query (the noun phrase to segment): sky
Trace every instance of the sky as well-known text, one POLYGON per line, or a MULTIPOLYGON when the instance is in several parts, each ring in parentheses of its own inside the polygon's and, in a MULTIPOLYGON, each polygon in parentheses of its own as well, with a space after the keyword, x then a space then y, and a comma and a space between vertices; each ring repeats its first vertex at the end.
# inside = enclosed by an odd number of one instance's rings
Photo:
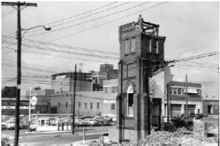
MULTIPOLYGON (((118 32, 119 26, 137 20, 140 13, 145 21, 160 24, 159 35, 166 37, 165 46, 165 60, 170 60, 184 58, 219 51, 219 1, 213 1, 212 2, 204 1, 200 2, 196 1, 191 2, 159 1, 89 1, 85 2, 69 1, 28 1, 32 3, 37 3, 37 7, 25 7, 21 12, 21 25, 22 29, 34 28, 27 31, 22 31, 22 68, 22 74, 24 77, 22 83, 22 94, 31 87, 41 86, 43 88, 51 88, 50 83, 50 78, 39 78, 40 75, 47 76, 57 73, 74 71, 75 64, 83 63, 82 69, 85 73, 91 70, 98 71, 100 64, 108 63, 113 64, 115 69, 118 69, 119 53, 119 37, 118 32), (34 27, 40 25, 51 26, 51 31, 46 31, 41 27, 34 27)), ((205 88, 204 90, 208 96, 218 96, 219 76, 218 70, 219 64, 219 55, 216 55, 193 60, 177 63, 171 69, 175 81, 184 81, 187 74, 189 82, 202 83, 205 88)), ((2 48, 1 52, 2 68, 2 86, 16 86, 16 78, 17 46, 16 37, 15 33, 17 29, 17 12, 12 6, 2 6, 1 15, 2 48)))

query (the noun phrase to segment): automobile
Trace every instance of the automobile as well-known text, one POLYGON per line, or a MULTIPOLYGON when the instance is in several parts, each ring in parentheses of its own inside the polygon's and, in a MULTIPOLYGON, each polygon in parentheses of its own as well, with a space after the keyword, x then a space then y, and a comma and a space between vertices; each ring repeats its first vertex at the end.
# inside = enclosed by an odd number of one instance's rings
POLYGON ((37 122, 36 121, 32 121, 30 124, 30 131, 35 131, 37 127, 37 122))
POLYGON ((83 120, 79 120, 79 126, 82 127, 90 126, 90 123, 87 121, 83 120))
POLYGON ((101 121, 100 122, 101 126, 111 126, 112 125, 111 121, 105 120, 101 121))
POLYGON ((1 129, 3 130, 7 129, 7 128, 6 124, 2 123, 1 124, 1 129))
POLYGON ((85 119, 83 120, 89 123, 89 126, 100 126, 101 125, 99 121, 91 119, 85 119))
POLYGON ((5 122, 2 124, 5 124, 6 128, 6 129, 11 130, 11 129, 15 129, 15 122, 13 121, 9 121, 11 120, 5 122))

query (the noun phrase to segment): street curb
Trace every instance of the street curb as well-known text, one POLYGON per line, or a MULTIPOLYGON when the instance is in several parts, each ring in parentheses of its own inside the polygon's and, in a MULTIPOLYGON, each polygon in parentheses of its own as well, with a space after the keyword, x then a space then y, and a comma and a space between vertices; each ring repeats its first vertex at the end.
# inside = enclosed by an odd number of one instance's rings
POLYGON ((72 142, 71 145, 72 146, 87 146, 91 143, 89 142, 95 141, 95 139, 91 140, 86 140, 84 144, 83 141, 72 142))
POLYGON ((60 133, 71 132, 71 130, 67 130, 69 131, 34 131, 32 132, 26 131, 25 134, 29 134, 40 133, 60 133))
MULTIPOLYGON (((14 136, 3 134, 1 134, 2 139, 3 137, 8 138, 10 139, 8 140, 13 139, 14 139, 14 136)), ((19 137, 19 139, 22 139, 22 137, 19 137)))

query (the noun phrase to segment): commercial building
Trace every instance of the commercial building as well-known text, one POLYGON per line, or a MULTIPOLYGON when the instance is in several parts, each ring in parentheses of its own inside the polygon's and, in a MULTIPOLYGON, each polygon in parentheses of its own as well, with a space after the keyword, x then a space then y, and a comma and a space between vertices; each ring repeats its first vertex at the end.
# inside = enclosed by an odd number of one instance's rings
POLYGON ((218 116, 219 114, 219 99, 215 98, 206 98, 204 99, 203 100, 203 113, 207 115, 214 115, 218 116))
POLYGON ((87 73, 77 72, 75 76, 74 73, 75 72, 64 72, 66 73, 53 74, 51 80, 52 89, 56 90, 55 91, 55 93, 64 92, 73 92, 74 88, 74 76, 76 79, 76 91, 91 91, 93 90, 92 86, 93 80, 92 75, 91 73, 87 73))
MULTIPOLYGON (((170 107, 170 117, 175 116, 179 115, 179 116, 184 113, 189 115, 192 114, 197 114, 202 113, 202 97, 201 93, 202 89, 202 85, 197 83, 188 83, 173 81, 171 81, 168 86, 169 88, 169 93, 168 95, 170 107), (187 84, 187 88, 186 87, 187 84), (186 112, 188 111, 188 113, 186 112), (186 110, 187 108, 187 111, 186 110)), ((166 105, 167 99, 165 99, 165 108, 166 111, 167 110, 167 103, 166 105)), ((165 115, 168 113, 165 111, 165 115)))
POLYGON ((117 79, 118 77, 118 70, 114 69, 113 70, 113 65, 111 64, 101 64, 100 67, 100 73, 106 73, 107 75, 107 80, 113 79, 117 79))
MULTIPOLYGON (((16 111, 15 112, 16 100, 16 92, 17 88, 15 87, 5 86, 7 87, 2 88, 1 101, 1 114, 4 115, 15 115, 16 111)), ((27 115, 28 113, 28 108, 29 110, 28 104, 29 106, 29 100, 21 98, 20 103, 20 115, 27 115)))
POLYGON ((33 88, 32 88, 26 91, 26 96, 27 100, 31 100, 29 99, 33 97, 33 96, 37 97, 37 102, 35 106, 31 106, 34 107, 34 110, 31 110, 31 113, 50 113, 50 106, 51 102, 50 101, 50 95, 55 93, 55 90, 51 89, 42 89, 39 87, 35 87, 33 88))

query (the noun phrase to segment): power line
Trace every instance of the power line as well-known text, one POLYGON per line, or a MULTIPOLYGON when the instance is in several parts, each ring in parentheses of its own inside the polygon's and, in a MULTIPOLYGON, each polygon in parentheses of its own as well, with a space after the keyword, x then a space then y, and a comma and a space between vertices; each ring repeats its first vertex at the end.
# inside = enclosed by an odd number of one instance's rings
POLYGON ((68 35, 54 39, 49 41, 50 42, 55 41, 69 37, 83 32, 96 28, 106 24, 108 24, 115 21, 120 20, 123 18, 136 14, 149 9, 156 7, 163 4, 164 4, 168 2, 164 2, 160 3, 156 5, 149 7, 145 9, 143 9, 139 11, 132 13, 116 19, 103 23, 99 25, 97 25, 93 27, 91 27, 87 29, 74 33, 72 33, 68 35))
MULTIPOLYGON (((74 20, 69 21, 61 23, 56 25, 52 25, 51 27, 55 28, 53 27, 58 26, 66 24, 73 22, 77 20, 81 20, 81 19, 89 17, 97 14, 102 13, 109 10, 119 7, 126 4, 131 3, 129 2, 125 2, 127 3, 123 3, 119 5, 106 9, 103 10, 98 12, 89 14, 89 15, 74 19, 74 20)), ((81 22, 83 23, 78 23, 78 24, 65 27, 58 29, 52 29, 54 30, 49 32, 54 32, 65 29, 76 26, 87 23, 92 21, 96 21, 94 20, 89 20, 91 21, 81 22)), ((29 35, 26 36, 37 36, 35 35, 45 34, 44 31, 43 33, 40 33, 29 35)), ((102 18, 98 18, 96 19, 100 19, 102 18)))
MULTIPOLYGON (((72 16, 69 17, 64 19, 58 20, 57 21, 46 24, 47 25, 49 25, 61 22, 67 20, 72 19, 70 18, 78 17, 78 16, 86 14, 100 9, 111 5, 117 3, 117 1, 110 3, 106 5, 99 7, 95 9, 90 10, 76 15, 72 16)), ((30 32, 35 32, 39 30, 34 30, 30 32)))
MULTIPOLYGON (((50 33, 66 29, 77 26, 91 22, 104 18, 114 15, 118 14, 119 13, 123 13, 121 12, 128 11, 129 10, 143 5, 148 3, 150 2, 144 2, 140 4, 126 9, 118 11, 119 12, 116 12, 103 16, 90 20, 86 21, 73 25, 68 26, 55 30, 48 32, 50 33)), ((29 36, 34 36, 42 34, 46 34, 44 33, 38 33, 40 34, 28 35, 29 36)))
MULTIPOLYGON (((83 53, 71 51, 59 50, 58 50, 51 48, 47 48, 35 45, 31 45, 23 43, 22 46, 27 47, 32 47, 43 50, 47 50, 57 52, 69 54, 79 55, 83 56, 96 57, 107 59, 105 58, 110 59, 118 59, 118 57, 105 56, 101 55, 97 55, 89 53, 83 53)), ((9 42, 4 42, 7 43, 12 44, 9 42)))
MULTIPOLYGON (((24 39, 24 41, 25 41, 33 43, 37 43, 43 45, 41 44, 46 45, 51 45, 57 47, 59 47, 67 49, 71 49, 71 50, 73 49, 79 51, 79 50, 82 51, 90 52, 90 53, 92 52, 106 54, 115 55, 119 55, 118 53, 106 51, 103 51, 95 49, 90 49, 79 47, 74 47, 66 45, 62 45, 58 44, 45 42, 41 41, 36 41, 29 39, 24 39)), ((11 40, 15 38, 16 37, 10 37, 6 35, 3 35, 3 39, 4 38, 11 40)), ((12 43, 10 42, 5 42, 10 44, 12 43)), ((17 43, 12 44, 14 45, 17 43)))
POLYGON ((13 10, 9 12, 2 16, 3 19, 5 17, 14 11, 16 10, 14 8, 13 10))

